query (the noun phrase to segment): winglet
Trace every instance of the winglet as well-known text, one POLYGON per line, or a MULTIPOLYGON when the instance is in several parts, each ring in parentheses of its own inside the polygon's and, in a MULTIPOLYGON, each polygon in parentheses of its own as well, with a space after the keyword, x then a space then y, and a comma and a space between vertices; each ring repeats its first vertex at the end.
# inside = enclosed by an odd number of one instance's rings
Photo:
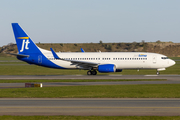
POLYGON ((86 52, 82 49, 84 48, 81 48, 81 52, 86 52))
POLYGON ((50 48, 51 51, 55 59, 60 59, 57 54, 56 54, 52 48, 50 48))

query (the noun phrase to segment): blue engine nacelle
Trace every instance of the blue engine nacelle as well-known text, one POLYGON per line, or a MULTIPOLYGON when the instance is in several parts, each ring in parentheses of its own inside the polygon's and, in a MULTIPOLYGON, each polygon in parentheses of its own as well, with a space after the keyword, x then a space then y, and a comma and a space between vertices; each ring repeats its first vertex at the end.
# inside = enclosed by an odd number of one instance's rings
POLYGON ((102 73, 115 72, 122 72, 122 69, 116 69, 116 66, 113 64, 102 64, 104 65, 99 65, 98 67, 98 71, 102 73))

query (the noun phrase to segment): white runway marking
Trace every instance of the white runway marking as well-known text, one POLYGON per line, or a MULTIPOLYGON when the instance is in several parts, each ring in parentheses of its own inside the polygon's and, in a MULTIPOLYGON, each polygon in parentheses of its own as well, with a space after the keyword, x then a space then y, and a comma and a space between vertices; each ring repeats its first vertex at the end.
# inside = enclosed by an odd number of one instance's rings
POLYGON ((159 76, 157 75, 143 75, 146 76, 159 76))
POLYGON ((107 75, 110 76, 123 76, 121 75, 107 75))

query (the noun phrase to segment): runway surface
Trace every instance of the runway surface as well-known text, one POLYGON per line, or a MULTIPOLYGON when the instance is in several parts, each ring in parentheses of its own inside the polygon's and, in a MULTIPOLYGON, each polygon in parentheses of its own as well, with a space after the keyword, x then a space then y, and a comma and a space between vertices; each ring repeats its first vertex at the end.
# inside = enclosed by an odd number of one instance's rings
POLYGON ((94 75, 96 76, 90 75, 91 76, 85 75, 0 75, 0 79, 161 79, 174 80, 178 80, 179 82, 180 75, 94 75))
POLYGON ((176 116, 180 115, 180 99, 150 99, 152 98, 144 99, 131 99, 109 98, 65 98, 61 99, 57 98, 52 99, 44 98, 18 98, 20 99, 14 98, 1 98, 0 101, 0 115, 78 115, 85 116, 89 115, 108 116, 176 116))
MULTIPOLYGON (((180 98, 174 99, 164 98, 166 99, 144 98, 132 98, 134 99, 128 98, 0 98, 0 115, 78 115, 82 116, 83 115, 89 115, 112 116, 180 116, 180 98)), ((44 87, 52 86, 83 85, 97 85, 132 84, 180 84, 180 75, 104 75, 99 76, 73 75, 60 75, 56 76, 0 76, 0 80, 5 79, 5 80, 12 79, 16 80, 19 79, 59 79, 167 79, 167 81, 133 81, 111 82, 67 82, 47 83, 43 83, 44 87)), ((0 83, 0 88, 23 87, 25 86, 24 83, 0 83)))
MULTIPOLYGON (((127 81, 111 82, 52 82, 44 83, 43 82, 43 87, 60 86, 71 86, 88 85, 118 85, 143 84, 180 84, 180 75, 106 75, 96 76, 78 75, 67 75, 49 76, 45 76, 41 75, 43 76, 0 76, 0 80, 3 79, 7 80, 10 79, 16 80, 19 79, 27 79, 34 80, 32 79, 37 79, 41 80, 38 82, 42 84, 41 79, 78 79, 98 79, 96 80, 103 79, 127 79, 127 81), (164 81, 128 81, 128 79, 168 79, 164 81)), ((0 88, 12 88, 23 87, 26 85, 23 83, 0 83, 0 88)))

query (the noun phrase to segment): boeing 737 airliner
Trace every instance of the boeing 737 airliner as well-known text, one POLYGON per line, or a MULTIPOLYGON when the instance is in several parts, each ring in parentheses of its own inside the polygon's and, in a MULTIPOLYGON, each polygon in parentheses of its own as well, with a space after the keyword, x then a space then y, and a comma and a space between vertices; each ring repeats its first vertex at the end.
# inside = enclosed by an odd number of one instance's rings
POLYGON ((86 75, 96 75, 97 71, 102 73, 113 72, 120 72, 124 69, 156 69, 158 75, 160 70, 162 70, 175 64, 175 61, 171 60, 167 56, 155 53, 139 52, 65 52, 55 53, 53 49, 51 48, 50 47, 51 51, 46 50, 38 47, 30 38, 18 24, 19 23, 12 23, 12 27, 14 32, 15 39, 17 44, 18 52, 18 54, 14 54, 12 55, 16 55, 18 59, 26 62, 30 64, 35 64, 41 66, 60 69, 79 69, 88 70, 86 75))

